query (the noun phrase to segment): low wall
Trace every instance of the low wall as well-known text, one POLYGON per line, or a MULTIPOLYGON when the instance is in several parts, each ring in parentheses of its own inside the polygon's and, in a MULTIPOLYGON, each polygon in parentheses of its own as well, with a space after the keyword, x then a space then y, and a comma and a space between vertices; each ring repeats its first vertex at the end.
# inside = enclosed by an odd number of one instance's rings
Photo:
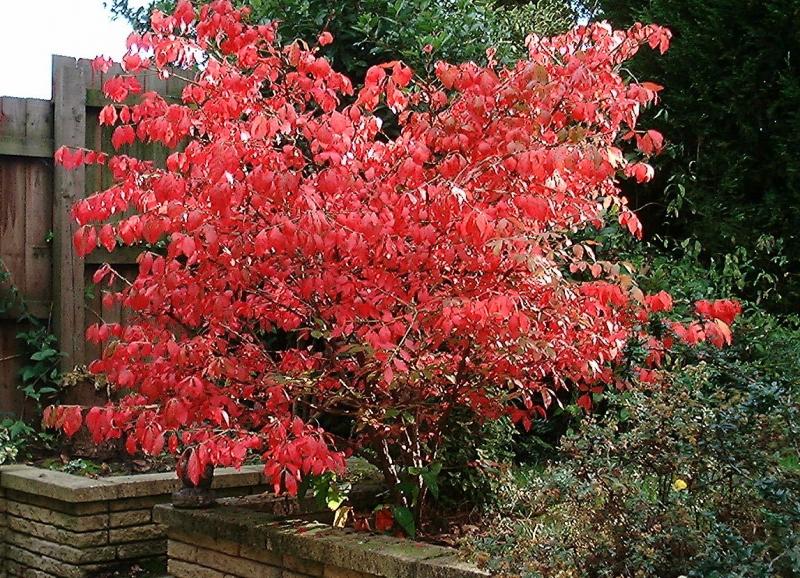
POLYGON ((359 533, 308 520, 315 515, 306 505, 289 500, 260 496, 249 498, 223 500, 218 506, 205 510, 181 510, 168 505, 159 505, 154 510, 154 519, 165 526, 168 538, 168 572, 175 578, 483 578, 487 573, 458 559, 455 550, 380 534, 359 533))
MULTIPOLYGON (((163 527, 153 520, 152 512, 155 505, 169 501, 171 493, 181 485, 173 473, 146 474, 123 476, 113 476, 94 479, 26 466, 0 466, 0 574, 8 577, 63 578, 84 578, 100 575, 115 568, 129 566, 134 562, 140 564, 165 558, 167 545, 163 527)), ((214 487, 218 496, 247 495, 267 491, 261 466, 246 466, 240 470, 220 469, 215 472, 214 487)))

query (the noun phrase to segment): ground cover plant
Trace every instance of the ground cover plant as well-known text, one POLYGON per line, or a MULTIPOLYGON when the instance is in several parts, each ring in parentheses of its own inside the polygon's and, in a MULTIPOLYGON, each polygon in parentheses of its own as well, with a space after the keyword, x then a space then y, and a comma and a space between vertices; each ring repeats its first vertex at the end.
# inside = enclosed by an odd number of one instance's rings
MULTIPOLYGON (((436 63, 434 81, 424 81, 399 60, 369 68, 359 91, 318 52, 335 38, 323 31, 314 45, 276 43, 276 24, 246 24, 248 11, 217 0, 198 9, 182 0, 172 15, 153 12, 151 33, 133 36, 122 63, 126 73, 107 81, 103 92, 116 103, 102 109, 100 121, 111 128, 116 155, 62 147, 55 160, 70 169, 93 163, 107 165, 115 184, 77 203, 72 213, 80 226, 73 240, 78 253, 163 241, 165 249, 142 252, 137 277, 130 283, 108 266, 99 269, 93 282, 109 284, 103 298, 135 313, 129 324, 95 324, 86 335, 105 349, 89 370, 104 375, 118 400, 103 407, 56 406, 45 410, 44 423, 72 434, 85 423, 96 441, 124 438, 128 452, 183 454, 189 478, 196 483, 209 465, 239 466, 252 453, 260 454, 275 491, 295 494, 311 483, 334 481, 349 454, 359 452, 379 467, 392 493, 378 526, 397 524, 413 535, 427 498, 437 496, 445 434, 459 410, 467 409, 478 423, 506 416, 524 429, 547 414, 565 392, 573 393, 581 410, 591 411, 600 392, 660 381, 659 365, 674 343, 727 345, 739 304, 701 299, 673 321, 673 299, 664 290, 648 295, 638 287, 631 263, 597 258, 591 234, 612 221, 637 238, 642 228, 619 191, 619 178, 645 182, 654 174, 646 159, 663 148, 662 135, 636 124, 640 109, 658 99, 659 85, 625 80, 619 70, 643 45, 665 52, 671 33, 657 26, 638 24, 619 32, 604 24, 581 25, 561 36, 529 39, 528 57, 507 67, 490 60, 489 65, 436 63), (183 75, 187 83, 180 103, 167 103, 158 93, 143 93, 135 74, 183 75), (175 148, 163 168, 123 153, 137 139, 175 148), (395 131, 386 135, 378 105, 391 109, 395 131)), ((94 66, 106 70, 111 62, 99 57, 94 66)))

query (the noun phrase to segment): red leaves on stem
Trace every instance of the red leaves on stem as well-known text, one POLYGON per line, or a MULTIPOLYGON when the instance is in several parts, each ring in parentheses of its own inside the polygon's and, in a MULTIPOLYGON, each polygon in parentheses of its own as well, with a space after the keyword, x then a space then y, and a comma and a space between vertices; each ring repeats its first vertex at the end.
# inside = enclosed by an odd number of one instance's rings
MULTIPOLYGON (((123 69, 165 75, 175 66, 191 77, 178 104, 168 104, 156 94, 145 92, 131 73, 107 80, 103 91, 118 104, 101 110, 101 123, 112 127, 115 150, 140 140, 176 148, 162 168, 133 156, 58 149, 55 160, 71 170, 87 162, 107 162, 113 185, 75 204, 75 248, 82 256, 101 246, 112 252, 120 245, 163 244, 165 248, 141 253, 137 276, 127 284, 109 268, 99 270, 96 281, 111 283, 104 298, 129 310, 126 324, 90 326, 86 338, 103 345, 103 354, 89 369, 105 376, 118 401, 87 413, 87 425, 96 441, 124 435, 128 451, 177 453, 192 448, 183 467, 194 482, 209 465, 240 466, 249 453, 259 452, 275 491, 297 492, 304 477, 344 469, 344 454, 310 416, 347 414, 354 420, 353 446, 390 444, 390 454, 413 450, 424 465, 447 423, 442 420, 454 406, 468 406, 480 420, 507 415, 527 427, 546 412, 561 389, 571 389, 587 411, 594 395, 609 386, 628 387, 615 373, 631 342, 646 342, 651 354, 639 374, 644 381, 658 380, 658 366, 674 335, 689 343, 727 344, 738 305, 698 304, 699 321, 680 323, 664 319, 674 304, 666 293, 645 297, 619 263, 599 262, 591 245, 574 241, 585 229, 598 229, 615 220, 632 235, 641 236, 641 224, 620 193, 618 179, 628 176, 642 183, 653 176, 646 158, 664 148, 662 135, 636 127, 640 110, 657 99, 658 85, 626 82, 618 71, 644 44, 665 50, 670 34, 661 27, 636 25, 624 32, 599 24, 580 26, 560 37, 531 39, 528 58, 508 67, 436 63, 436 82, 415 84, 413 71, 399 61, 372 67, 356 96, 349 80, 302 42, 278 47, 274 24, 250 26, 228 0, 218 0, 197 10, 182 0, 172 15, 152 13, 152 33, 131 36, 123 69), (387 138, 373 110, 383 103, 397 114, 394 138, 387 138), (659 340, 647 333, 651 322, 663 325, 659 340)), ((81 423, 81 409, 48 408, 44 423, 74 433, 81 423)), ((324 31, 317 42, 326 46, 333 37, 324 31)))

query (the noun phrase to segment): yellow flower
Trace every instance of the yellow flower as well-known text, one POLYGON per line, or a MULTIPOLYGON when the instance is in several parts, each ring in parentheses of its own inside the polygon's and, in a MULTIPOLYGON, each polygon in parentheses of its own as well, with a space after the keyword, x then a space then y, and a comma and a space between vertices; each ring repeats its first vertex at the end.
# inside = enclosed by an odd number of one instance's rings
POLYGON ((672 487, 674 491, 679 491, 684 490, 688 487, 686 482, 679 478, 673 482, 672 487))

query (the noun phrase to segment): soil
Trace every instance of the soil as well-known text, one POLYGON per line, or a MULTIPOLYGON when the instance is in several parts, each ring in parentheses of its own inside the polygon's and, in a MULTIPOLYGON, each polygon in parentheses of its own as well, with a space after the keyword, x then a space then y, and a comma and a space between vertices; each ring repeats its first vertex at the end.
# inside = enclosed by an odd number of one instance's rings
POLYGON ((105 460, 98 460, 73 456, 67 453, 62 453, 56 456, 50 455, 37 456, 25 462, 28 465, 93 478, 108 476, 125 475, 141 473, 157 473, 175 471, 175 460, 173 456, 162 456, 158 457, 117 455, 105 460))

